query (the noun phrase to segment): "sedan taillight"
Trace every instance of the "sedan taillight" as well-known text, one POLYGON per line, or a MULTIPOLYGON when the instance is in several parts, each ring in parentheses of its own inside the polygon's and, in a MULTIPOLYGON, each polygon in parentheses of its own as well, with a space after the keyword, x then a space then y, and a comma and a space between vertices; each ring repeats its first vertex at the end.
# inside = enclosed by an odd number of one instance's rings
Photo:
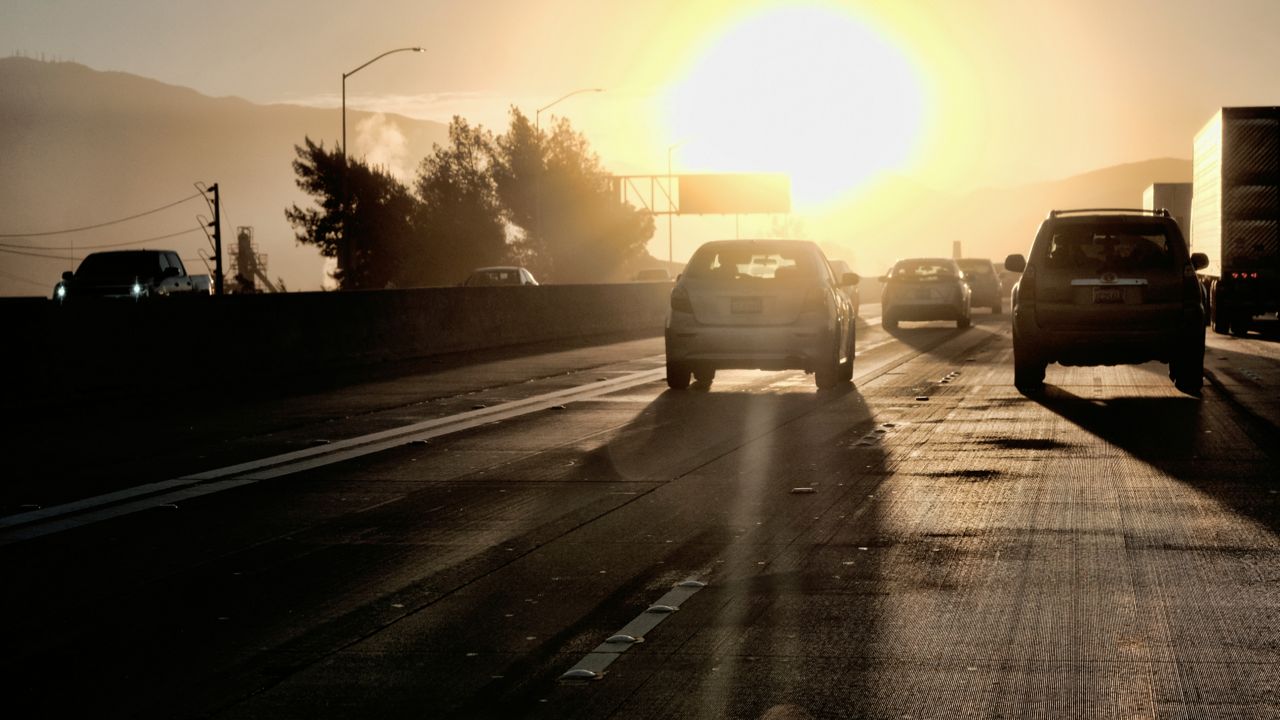
POLYGON ((671 309, 676 312, 692 313, 693 309, 688 292, 683 286, 677 286, 672 290, 670 301, 671 309))
POLYGON ((826 290, 822 287, 813 287, 807 292, 802 308, 802 312, 826 312, 827 308, 827 295, 826 290))

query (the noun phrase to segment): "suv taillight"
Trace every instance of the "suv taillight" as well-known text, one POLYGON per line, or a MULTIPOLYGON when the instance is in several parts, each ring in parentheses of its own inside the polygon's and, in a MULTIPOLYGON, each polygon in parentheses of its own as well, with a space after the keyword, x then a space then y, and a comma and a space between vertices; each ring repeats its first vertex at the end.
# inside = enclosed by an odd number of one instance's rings
POLYGON ((693 313, 693 309, 688 292, 683 286, 677 286, 671 291, 670 303, 671 309, 676 312, 693 313))
POLYGON ((1036 275, 1035 266, 1029 263, 1024 270, 1019 285, 1019 303, 1025 303, 1029 302, 1034 303, 1035 299, 1036 285, 1036 275))

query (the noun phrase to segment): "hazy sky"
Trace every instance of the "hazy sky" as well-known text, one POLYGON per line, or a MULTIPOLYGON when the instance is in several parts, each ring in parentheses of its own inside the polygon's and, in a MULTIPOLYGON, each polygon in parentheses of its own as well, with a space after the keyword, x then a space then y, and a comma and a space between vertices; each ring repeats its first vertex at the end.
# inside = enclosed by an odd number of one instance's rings
POLYGON ((958 188, 1056 178, 1112 164, 1164 156, 1190 157, 1190 137, 1221 104, 1280 104, 1280 2, 1273 0, 886 0, 858 2, 792 2, 736 0, 466 0, 383 0, 363 4, 322 0, 188 1, 5 0, 0 10, 0 52, 73 60, 97 69, 128 71, 216 96, 236 95, 258 102, 292 102, 338 106, 342 74, 388 48, 421 44, 428 53, 390 56, 348 80, 349 105, 442 120, 458 112, 493 129, 503 125, 506 108, 514 103, 529 113, 573 89, 601 86, 607 92, 572 98, 553 109, 585 131, 609 168, 621 172, 663 172, 671 143, 676 170, 779 169, 814 181, 816 198, 829 199, 841 190, 834 178, 816 179, 824 165, 860 166, 854 177, 889 169, 938 187, 958 188))

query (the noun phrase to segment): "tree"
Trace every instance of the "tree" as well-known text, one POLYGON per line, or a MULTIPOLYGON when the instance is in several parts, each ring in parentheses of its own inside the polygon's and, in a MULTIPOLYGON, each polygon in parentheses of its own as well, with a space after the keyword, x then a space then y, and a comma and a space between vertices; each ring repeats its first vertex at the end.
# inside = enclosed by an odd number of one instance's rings
POLYGON ((517 108, 512 108, 508 133, 496 139, 492 169, 496 190, 506 212, 506 219, 523 231, 516 248, 523 260, 539 275, 561 282, 597 282, 611 276, 630 259, 642 253, 654 230, 652 215, 622 202, 584 136, 574 131, 566 119, 558 120, 549 136, 533 127, 517 108))
POLYGON ((472 128, 464 119, 454 116, 449 128, 449 143, 447 147, 435 146, 432 155, 422 161, 415 187, 419 203, 417 221, 427 240, 426 249, 406 259, 415 278, 422 284, 455 284, 476 267, 502 263, 509 260, 506 226, 490 167, 494 149, 491 135, 478 126, 472 128))
POLYGON ((318 145, 308 138, 304 139, 305 146, 295 146, 297 157, 293 163, 298 187, 314 198, 318 207, 302 208, 295 204, 285 211, 298 242, 316 246, 324 256, 341 260, 334 276, 343 290, 379 288, 413 284, 401 259, 412 255, 417 237, 414 224, 417 202, 405 186, 384 170, 371 167, 362 161, 347 159, 344 173, 344 155, 340 150, 326 151, 322 143, 318 145))

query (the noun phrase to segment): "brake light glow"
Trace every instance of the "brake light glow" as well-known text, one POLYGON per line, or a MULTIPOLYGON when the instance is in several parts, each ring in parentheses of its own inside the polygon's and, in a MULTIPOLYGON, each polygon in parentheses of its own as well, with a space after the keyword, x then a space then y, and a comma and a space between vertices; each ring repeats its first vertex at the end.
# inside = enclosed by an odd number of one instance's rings
POLYGON ((1246 271, 1233 271, 1230 276, 1234 279, 1259 279, 1260 275, 1257 271, 1248 272, 1246 271))

